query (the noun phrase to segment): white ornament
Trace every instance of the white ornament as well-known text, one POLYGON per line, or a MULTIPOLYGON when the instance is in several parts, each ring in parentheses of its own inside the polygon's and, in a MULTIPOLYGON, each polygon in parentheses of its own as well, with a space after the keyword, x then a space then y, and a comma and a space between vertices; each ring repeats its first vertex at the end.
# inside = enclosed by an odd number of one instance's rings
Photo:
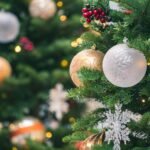
POLYGON ((86 102, 86 107, 85 111, 86 113, 90 113, 94 111, 99 108, 105 108, 105 106, 100 102, 93 98, 87 98, 83 100, 86 102))
POLYGON ((123 10, 123 9, 119 4, 119 3, 113 1, 109 1, 109 5, 110 9, 122 12, 123 10))
POLYGON ((10 12, 8 12, 0 11, 0 43, 6 43, 11 42, 16 39, 17 35, 19 34, 20 26, 19 22, 16 16, 10 12))
POLYGON ((59 120, 61 120, 63 118, 63 114, 68 112, 69 110, 69 104, 66 102, 67 98, 67 92, 63 90, 63 86, 62 84, 57 84, 55 89, 50 90, 49 97, 50 101, 49 102, 49 110, 50 112, 54 112, 56 114, 56 118, 59 120))
POLYGON ((129 87, 133 86, 137 84, 142 80, 145 75, 147 68, 147 62, 145 56, 139 51, 135 49, 131 48, 128 47, 127 44, 119 44, 115 46, 114 46, 109 50, 108 51, 104 57, 103 62, 103 70, 106 77, 111 83, 119 87, 129 87))
POLYGON ((122 109, 122 105, 120 104, 116 104, 115 107, 115 111, 114 113, 110 110, 102 115, 107 118, 102 122, 99 122, 96 128, 99 130, 106 129, 105 136, 105 141, 109 142, 107 143, 109 144, 112 140, 114 144, 113 150, 121 150, 120 144, 122 140, 123 141, 125 145, 129 140, 130 142, 129 135, 129 134, 133 133, 131 134, 136 137, 138 136, 136 135, 141 135, 137 138, 143 139, 146 138, 146 134, 142 133, 135 132, 131 133, 133 132, 127 127, 127 125, 131 120, 138 121, 141 119, 141 115, 139 114, 135 114, 132 112, 127 110, 123 111, 120 109, 122 109), (135 116, 136 118, 136 119, 132 117, 135 116))
POLYGON ((55 3, 51 0, 32 0, 30 4, 29 10, 31 15, 31 16, 36 17, 40 17, 42 19, 48 19, 52 17, 53 17, 56 12, 56 7, 55 3))

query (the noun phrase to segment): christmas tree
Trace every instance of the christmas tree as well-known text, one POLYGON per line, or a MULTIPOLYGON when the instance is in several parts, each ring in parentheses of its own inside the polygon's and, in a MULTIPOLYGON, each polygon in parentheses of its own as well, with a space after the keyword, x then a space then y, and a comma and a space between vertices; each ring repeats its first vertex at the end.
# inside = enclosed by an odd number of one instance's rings
POLYGON ((73 85, 70 80, 68 70, 68 66, 71 59, 78 49, 76 47, 81 41, 81 39, 77 38, 83 31, 82 25, 79 23, 81 4, 80 0, 78 0, 71 2, 68 0, 55 0, 57 1, 49 0, 2 0, 0 3, 0 77, 0 98, 1 102, 0 109, 0 149, 7 150, 24 150, 28 149, 32 150, 63 149, 72 149, 62 142, 62 137, 70 133, 71 129, 70 126, 80 114, 77 110, 79 106, 73 102, 68 102, 65 89, 70 89, 73 85))
POLYGON ((73 58, 70 67, 70 75, 72 80, 77 87, 78 88, 71 89, 69 93, 70 98, 74 98, 78 102, 84 103, 92 99, 100 104, 99 108, 89 113, 73 124, 73 133, 65 137, 63 141, 67 142, 76 143, 77 149, 80 150, 150 150, 150 93, 150 45, 150 0, 122 0, 118 1, 102 0, 85 0, 83 9, 82 10, 83 16, 81 20, 84 25, 88 26, 89 30, 80 36, 83 41, 80 45, 83 51, 76 54, 73 58))

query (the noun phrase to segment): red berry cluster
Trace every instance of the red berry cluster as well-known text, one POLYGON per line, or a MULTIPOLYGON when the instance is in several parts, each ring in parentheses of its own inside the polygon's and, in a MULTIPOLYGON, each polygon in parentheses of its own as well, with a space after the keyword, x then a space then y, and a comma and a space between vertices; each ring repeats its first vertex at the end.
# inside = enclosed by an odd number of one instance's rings
POLYGON ((32 43, 27 37, 21 37, 19 41, 20 45, 22 46, 24 50, 31 51, 35 48, 34 47, 33 41, 32 43))
POLYGON ((89 23, 93 20, 96 19, 96 20, 100 20, 101 23, 106 23, 104 22, 108 21, 108 17, 107 17, 105 12, 100 8, 94 8, 89 6, 87 7, 86 7, 82 9, 83 17, 86 18, 86 22, 89 23))

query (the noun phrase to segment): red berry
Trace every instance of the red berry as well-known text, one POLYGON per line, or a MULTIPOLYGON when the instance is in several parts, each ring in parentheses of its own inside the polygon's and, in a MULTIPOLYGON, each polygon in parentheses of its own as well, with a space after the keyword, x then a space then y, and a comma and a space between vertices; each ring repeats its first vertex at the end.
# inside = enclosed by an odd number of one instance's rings
POLYGON ((98 16, 97 14, 95 17, 96 20, 99 20, 100 18, 99 14, 98 16))
POLYGON ((25 44, 29 42, 29 39, 26 37, 21 37, 19 41, 21 44, 25 44))
POLYGON ((97 10, 100 14, 103 10, 101 8, 98 8, 97 10))
POLYGON ((91 21, 90 17, 89 19, 88 17, 86 20, 87 23, 90 23, 91 21))
POLYGON ((105 16, 105 12, 103 12, 105 11, 101 12, 101 16, 105 16))
POLYGON ((92 16, 93 14, 92 10, 91 12, 90 10, 88 13, 89 16, 92 16))
POLYGON ((88 9, 87 8, 83 8, 82 11, 83 13, 88 12, 88 9))
POLYGON ((93 11, 94 15, 97 15, 99 13, 97 12, 99 11, 95 10, 93 11))
POLYGON ((89 16, 88 12, 84 13, 83 12, 83 17, 86 18, 90 17, 89 16))

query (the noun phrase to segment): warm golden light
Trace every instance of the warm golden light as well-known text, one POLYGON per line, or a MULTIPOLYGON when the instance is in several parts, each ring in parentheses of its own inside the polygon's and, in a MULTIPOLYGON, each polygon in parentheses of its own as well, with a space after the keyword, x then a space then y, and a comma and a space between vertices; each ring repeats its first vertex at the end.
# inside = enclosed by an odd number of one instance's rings
POLYGON ((14 50, 15 50, 16 54, 17 53, 21 52, 22 48, 21 50, 21 46, 17 45, 14 50))
POLYGON ((75 41, 74 40, 71 44, 72 47, 77 47, 78 45, 79 44, 75 41))
POLYGON ((52 136, 53 136, 51 132, 46 132, 46 136, 45 134, 46 138, 52 138, 52 136))
POLYGON ((82 44, 83 41, 82 38, 78 38, 77 41, 78 44, 82 44))
POLYGON ((63 6, 63 2, 62 1, 58 1, 57 3, 57 7, 62 7, 63 6))
POLYGON ((61 64, 61 67, 66 67, 70 64, 69 63, 66 59, 63 59, 60 64, 61 64))
POLYGON ((142 99, 142 103, 145 103, 147 101, 144 99, 142 99))
POLYGON ((67 20, 67 16, 63 15, 60 16, 60 21, 65 22, 67 20))

